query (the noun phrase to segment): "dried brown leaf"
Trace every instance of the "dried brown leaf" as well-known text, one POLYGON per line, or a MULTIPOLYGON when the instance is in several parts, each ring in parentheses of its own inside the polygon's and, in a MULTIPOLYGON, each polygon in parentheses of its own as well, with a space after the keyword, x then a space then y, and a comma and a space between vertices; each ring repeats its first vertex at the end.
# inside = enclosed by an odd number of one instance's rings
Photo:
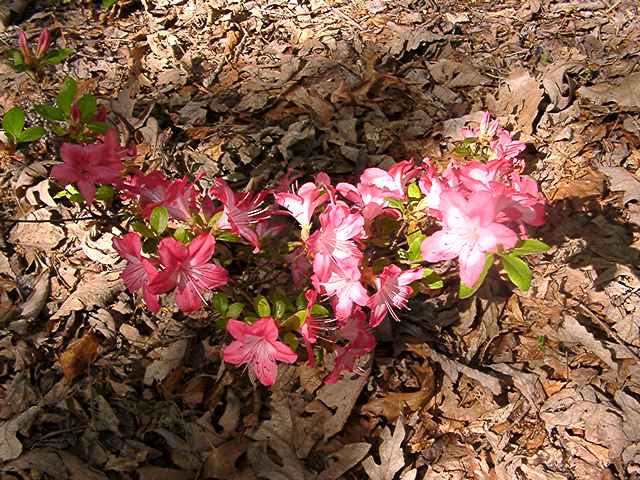
POLYGON ((71 381, 83 373, 97 356, 100 344, 97 338, 92 332, 89 332, 81 338, 71 343, 67 349, 62 354, 59 359, 60 364, 65 378, 69 381, 71 381))
POLYGON ((88 273, 82 280, 78 287, 61 306, 58 311, 51 316, 51 320, 54 321, 64 317, 75 311, 85 310, 89 310, 97 306, 103 306, 113 299, 117 293, 121 291, 124 287, 119 272, 108 271, 97 273, 88 273))
POLYGON ((19 415, 9 420, 0 423, 0 463, 17 458, 22 453, 23 447, 21 442, 17 437, 18 432, 25 434, 31 426, 42 407, 38 406, 32 406, 19 415))
POLYGON ((392 437, 389 427, 385 427, 381 435, 382 443, 379 449, 379 454, 380 464, 377 464, 372 456, 367 457, 362 463, 364 469, 371 480, 393 480, 397 472, 405 465, 404 454, 401 445, 404 439, 405 433, 404 423, 402 417, 399 417, 396 422, 392 437))
POLYGON ((161 382, 175 369, 181 365, 188 345, 188 339, 180 339, 175 341, 168 346, 155 349, 148 355, 155 360, 148 365, 145 371, 144 380, 144 385, 151 385, 155 382, 161 382))
POLYGON ((329 455, 327 459, 328 467, 322 472, 318 476, 317 480, 340 480, 346 472, 361 461, 369 451, 370 447, 368 443, 361 442, 357 443, 346 444, 338 451, 329 455))

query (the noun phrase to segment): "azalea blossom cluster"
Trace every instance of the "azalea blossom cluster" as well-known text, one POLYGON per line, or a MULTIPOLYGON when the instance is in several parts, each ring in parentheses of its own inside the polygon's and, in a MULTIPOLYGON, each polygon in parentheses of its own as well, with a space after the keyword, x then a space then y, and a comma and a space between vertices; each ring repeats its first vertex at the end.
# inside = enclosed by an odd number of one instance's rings
POLYGON ((226 320, 226 329, 233 340, 224 348, 223 357, 230 365, 247 365, 259 381, 268 386, 276 381, 277 362, 294 363, 298 358, 295 337, 303 339, 308 364, 315 365, 317 354, 332 350, 332 366, 325 382, 335 382, 343 372, 357 371, 359 359, 376 347, 372 330, 388 317, 399 321, 398 311, 406 308, 415 287, 434 272, 423 264, 458 258, 461 282, 472 287, 480 281, 488 254, 510 250, 527 236, 526 225, 537 226, 544 222, 544 201, 534 180, 522 175, 523 162, 519 157, 525 147, 485 114, 478 129, 463 129, 467 146, 473 147, 476 160, 468 162, 451 161, 442 172, 429 160, 399 162, 387 169, 367 168, 355 183, 341 182, 334 184, 325 172, 291 191, 277 188, 256 193, 235 191, 221 178, 212 179, 207 190, 198 186, 203 177, 170 180, 161 172, 125 171, 123 160, 129 152, 122 147, 111 129, 95 144, 81 145, 63 144, 60 153, 64 163, 52 169, 52 176, 62 184, 75 183, 89 205, 95 201, 97 184, 111 184, 120 194, 120 199, 132 214, 131 231, 113 241, 114 248, 128 264, 121 275, 129 291, 139 292, 151 311, 159 311, 163 299, 172 294, 179 309, 190 313, 204 306, 212 290, 223 288, 233 293, 228 267, 242 257, 241 270, 256 267, 246 264, 251 255, 269 260, 273 270, 286 268, 293 282, 286 284, 290 298, 303 297, 303 308, 285 314, 259 313, 226 320), (417 237, 421 243, 412 255, 400 255, 397 239, 417 237), (224 242, 226 251, 245 248, 245 254, 213 259, 217 243, 224 242))

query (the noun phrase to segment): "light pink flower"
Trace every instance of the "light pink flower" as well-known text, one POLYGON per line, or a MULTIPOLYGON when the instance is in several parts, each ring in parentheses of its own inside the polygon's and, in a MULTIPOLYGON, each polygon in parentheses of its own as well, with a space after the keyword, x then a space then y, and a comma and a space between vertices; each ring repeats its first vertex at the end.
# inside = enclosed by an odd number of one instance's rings
POLYGON ((314 256, 313 263, 314 272, 322 283, 327 280, 332 270, 346 260, 361 259, 362 253, 354 241, 364 236, 364 218, 359 214, 350 212, 349 207, 342 203, 328 206, 320 216, 320 229, 313 233, 308 240, 307 245, 314 256))
POLYGON ((275 383, 277 375, 277 361, 291 364, 297 360, 297 354, 290 349, 287 345, 277 340, 278 336, 278 329, 273 317, 263 317, 251 325, 232 319, 227 323, 227 330, 235 340, 224 348, 223 355, 224 361, 237 366, 247 364, 260 382, 265 386, 269 386, 275 383))
POLYGON ((254 253, 260 252, 260 242, 254 226, 259 222, 266 220, 272 216, 267 207, 263 206, 264 199, 268 195, 268 191, 262 191, 254 195, 248 192, 234 192, 223 179, 217 178, 213 181, 214 185, 210 190, 210 195, 214 197, 222 203, 224 208, 222 216, 218 222, 219 227, 225 229, 229 228, 232 232, 246 240, 254 246, 254 253))
POLYGON ((127 261, 127 265, 121 276, 127 288, 132 294, 142 289, 145 302, 151 311, 155 313, 160 309, 160 304, 158 299, 158 295, 154 294, 149 288, 149 282, 157 276, 158 271, 152 261, 142 256, 142 244, 140 234, 131 231, 120 238, 113 238, 112 245, 119 255, 127 261))
POLYGON ((303 339, 307 353, 309 366, 314 367, 315 365, 315 361, 313 351, 313 346, 317 341, 320 334, 329 329, 329 324, 334 321, 326 318, 317 318, 312 314, 312 310, 316 303, 318 295, 317 291, 310 289, 305 292, 305 297, 307 301, 306 314, 306 318, 303 324, 300 326, 299 331, 303 339))
POLYGON ((511 186, 505 186, 501 189, 495 189, 495 193, 501 194, 498 209, 501 213, 497 217, 499 221, 513 221, 526 224, 533 226, 540 226, 544 224, 545 216, 545 198, 539 193, 537 182, 531 178, 513 173, 511 176, 511 186))
POLYGON ((342 372, 346 371, 353 372, 356 368, 356 363, 360 357, 370 352, 375 348, 376 342, 375 338, 366 328, 366 316, 359 307, 356 307, 345 326, 341 330, 342 336, 350 341, 347 345, 337 347, 333 370, 325 379, 325 383, 332 384, 337 382, 342 372))
POLYGON ((518 157, 526 148, 526 144, 512 139, 511 133, 501 128, 496 140, 492 141, 490 145, 496 159, 503 160, 507 160, 512 163, 513 167, 521 171, 524 169, 524 161, 518 157))
POLYGON ((448 191, 443 194, 441 200, 441 210, 443 214, 443 229, 435 233, 423 241, 421 248, 423 258, 429 262, 459 258, 460 276, 463 283, 472 287, 480 277, 485 263, 485 253, 495 251, 499 248, 510 249, 517 243, 518 238, 516 233, 504 225, 496 222, 498 200, 491 193, 483 191, 472 193, 468 200, 459 192, 448 191))
POLYGON ((182 221, 188 221, 192 215, 192 211, 196 208, 197 194, 196 187, 185 178, 169 181, 161 171, 154 171, 147 175, 137 172, 125 183, 125 190, 139 197, 142 217, 149 218, 156 207, 165 206, 171 218, 182 221))
POLYGON ((499 129, 499 121, 496 119, 491 122, 491 117, 489 112, 484 112, 478 129, 465 128, 461 129, 462 138, 477 138, 480 142, 487 143, 493 139, 499 129))
POLYGON ((326 202, 329 196, 313 183, 309 182, 302 185, 296 193, 283 192, 274 194, 277 203, 287 209, 290 213, 302 227, 303 236, 302 240, 307 240, 311 224, 311 219, 316 208, 326 202))
POLYGON ((409 285, 413 282, 422 278, 423 268, 416 268, 404 271, 395 265, 387 265, 375 280, 377 291, 369 300, 368 306, 371 310, 371 315, 369 321, 370 327, 376 327, 382 322, 388 313, 397 321, 399 320, 394 308, 406 308, 409 296, 414 292, 409 285))
POLYGON ((361 306, 365 306, 370 299, 365 288, 360 281, 361 275, 357 264, 351 264, 343 262, 342 266, 332 270, 329 277, 325 282, 321 282, 321 285, 329 296, 335 297, 336 301, 334 308, 334 313, 339 320, 346 319, 351 313, 354 303, 361 306))
POLYGON ((215 250, 215 238, 204 232, 193 239, 188 246, 170 237, 161 240, 158 247, 158 253, 161 263, 164 268, 149 284, 149 288, 153 293, 160 294, 176 289, 176 302, 181 310, 185 312, 191 312, 200 308, 204 302, 203 297, 204 292, 226 284, 228 280, 228 272, 222 267, 209 262, 215 250))
POLYGON ((97 184, 105 184, 120 185, 123 168, 122 157, 123 152, 115 131, 111 129, 104 134, 103 142, 86 145, 63 143, 60 148, 60 155, 64 163, 53 168, 51 174, 54 179, 60 183, 66 185, 75 183, 88 204, 93 203, 97 184))

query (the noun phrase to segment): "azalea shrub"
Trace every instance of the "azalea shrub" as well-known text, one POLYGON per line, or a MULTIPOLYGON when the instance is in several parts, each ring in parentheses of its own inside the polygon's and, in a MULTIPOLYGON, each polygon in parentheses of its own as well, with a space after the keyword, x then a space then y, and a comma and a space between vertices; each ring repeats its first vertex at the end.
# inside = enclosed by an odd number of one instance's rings
POLYGON ((54 196, 84 203, 91 210, 98 201, 121 218, 121 235, 113 239, 113 248, 124 259, 123 280, 130 293, 139 295, 152 313, 174 305, 186 314, 207 308, 218 327, 228 333, 222 353, 225 363, 246 367, 261 384, 271 385, 276 381, 278 364, 302 361, 326 371, 325 382, 335 383, 344 372, 360 372, 361 359, 374 350, 377 341, 373 330, 384 322, 398 322, 413 295, 455 287, 461 299, 474 295, 492 269, 526 292, 531 283, 531 272, 523 257, 547 250, 545 243, 529 237, 529 229, 544 224, 545 202, 534 179, 523 174, 525 146, 486 112, 477 128, 462 129, 462 139, 443 165, 429 159, 400 161, 386 168, 366 168, 354 182, 334 181, 323 171, 303 181, 288 171, 277 186, 253 192, 236 188, 223 178, 208 178, 204 175, 171 179, 159 170, 145 171, 133 168, 127 159, 135 154, 135 146, 123 146, 115 129, 106 127, 107 111, 89 95, 79 97, 75 80, 67 78, 54 104, 35 107, 48 122, 52 133, 63 140, 59 150, 61 161, 50 174, 64 189, 54 196))
POLYGON ((127 263, 121 275, 130 293, 139 294, 153 313, 174 302, 186 314, 206 307, 215 314, 217 327, 226 329, 232 339, 223 350, 224 361, 236 366, 246 365, 264 386, 275 383, 278 362, 292 363, 300 359, 327 369, 326 383, 336 382, 342 373, 357 371, 360 358, 373 350, 377 341, 372 331, 388 318, 399 322, 401 311, 407 308, 410 297, 417 292, 445 288, 445 281, 428 266, 456 259, 460 298, 468 297, 477 290, 492 267, 499 263, 506 276, 521 290, 528 289, 532 274, 522 257, 548 248, 542 242, 529 238, 527 229, 544 223, 544 200, 534 179, 522 174, 524 164, 520 156, 525 147, 485 113, 478 129, 465 129, 455 157, 443 168, 428 159, 400 161, 387 169, 367 168, 354 183, 332 181, 325 172, 289 190, 293 178, 285 177, 279 187, 253 192, 235 190, 222 178, 169 179, 161 171, 126 170, 125 159, 132 152, 120 145, 116 132, 111 128, 93 144, 61 144, 61 164, 53 168, 52 175, 61 185, 74 184, 88 205, 95 203, 97 189, 109 184, 115 192, 129 232, 113 240, 114 248, 127 263))

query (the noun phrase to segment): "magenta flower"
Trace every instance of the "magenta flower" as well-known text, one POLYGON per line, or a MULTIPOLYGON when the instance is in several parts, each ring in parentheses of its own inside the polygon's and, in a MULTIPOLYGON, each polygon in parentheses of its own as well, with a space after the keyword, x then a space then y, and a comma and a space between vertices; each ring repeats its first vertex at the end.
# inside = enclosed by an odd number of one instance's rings
POLYGON ((350 341, 347 345, 336 348, 336 355, 332 372, 325 379, 325 383, 330 384, 336 383, 343 371, 353 372, 357 369, 356 364, 359 358, 373 350, 376 344, 375 338, 366 328, 366 316, 360 308, 356 307, 353 312, 348 322, 341 330, 342 336, 350 341))
POLYGON ((226 284, 228 280, 228 272, 222 267, 209 262, 215 250, 215 240, 213 236, 203 233, 193 239, 188 246, 170 237, 161 240, 158 247, 158 253, 161 263, 164 268, 149 284, 149 289, 156 294, 162 294, 175 289, 176 302, 181 310, 185 312, 191 312, 199 309, 204 302, 203 293, 226 284))
POLYGON ((316 303, 318 294, 315 290, 310 289, 305 292, 305 297, 307 301, 306 316, 304 323, 299 327, 299 332, 303 338, 307 352, 309 366, 314 367, 315 365, 313 350, 313 346, 317 341, 320 334, 329 329, 328 325, 334 321, 324 318, 317 318, 312 315, 312 310, 316 303))
POLYGON ((214 181, 214 185, 210 190, 210 195, 216 198, 222 203, 224 208, 222 216, 218 222, 219 228, 228 229, 246 240, 254 247, 254 253, 260 252, 260 243, 259 238, 255 230, 254 225, 262 221, 269 219, 271 215, 267 207, 263 207, 264 200, 268 193, 266 190, 254 195, 248 192, 241 193, 233 191, 223 179, 217 178, 214 181))
POLYGON ((142 256, 142 244, 140 235, 131 231, 120 238, 114 238, 112 242, 114 248, 123 259, 127 260, 127 266, 122 272, 121 276, 127 288, 131 293, 135 293, 142 288, 144 301, 152 312, 157 312, 160 308, 158 296, 151 291, 148 284, 157 276, 158 271, 152 261, 142 256))
POLYGON ((102 143, 89 144, 85 145, 64 143, 60 146, 60 155, 64 163, 53 168, 51 173, 54 179, 60 183, 66 185, 75 183, 88 204, 93 203, 97 184, 107 184, 118 185, 121 181, 121 175, 123 170, 122 157, 123 152, 115 131, 111 129, 105 133, 102 143))
POLYGON ((290 349, 287 345, 277 340, 278 336, 278 330, 275 320, 270 317, 263 317, 251 325, 232 319, 227 323, 227 330, 235 340, 225 347, 223 353, 224 361, 237 366, 247 364, 260 382, 265 386, 269 386, 275 383, 277 375, 277 361, 291 364, 297 360, 297 354, 290 349))
POLYGON ((510 249, 517 243, 518 237, 516 233, 504 225, 496 222, 498 200, 491 193, 484 191, 472 193, 468 200, 459 192, 448 191, 441 196, 441 210, 443 214, 443 229, 435 233, 423 241, 421 248, 423 259, 429 262, 458 258, 460 267, 460 277, 463 283, 472 287, 479 279, 485 264, 485 252, 495 252, 498 248, 510 249))
POLYGON ((51 41, 51 37, 48 28, 45 27, 40 34, 38 39, 36 53, 36 58, 41 59, 48 49, 51 41))
POLYGON ((356 262, 350 263, 344 260, 341 267, 331 270, 330 277, 324 282, 320 282, 328 296, 336 297, 336 303, 334 307, 334 311, 338 320, 345 320, 351 313, 354 303, 361 306, 365 306, 370 299, 365 288, 360 281, 361 275, 356 262))
POLYGON ((342 203, 328 206, 320 216, 320 229, 311 235, 307 243, 309 249, 314 254, 313 265, 314 272, 322 283, 327 280, 331 272, 336 266, 340 266, 342 262, 362 258, 362 253, 354 240, 364 237, 364 218, 359 214, 350 212, 348 206, 342 203))
POLYGON ((326 194, 314 184, 309 182, 304 184, 299 188, 297 193, 287 193, 289 192, 273 193, 277 203, 287 209, 290 213, 302 227, 302 239, 307 240, 311 224, 311 219, 316 208, 324 203, 328 198, 326 194))
POLYGON ((388 312, 394 320, 399 321, 395 308, 406 308, 409 296, 413 293, 411 283, 422 278, 423 268, 416 268, 404 271, 395 265, 387 265, 375 280, 377 291, 370 299, 367 305, 371 310, 371 315, 369 321, 370 327, 375 327, 382 323, 388 312))
POLYGON ((131 193, 139 197, 141 213, 143 217, 149 218, 156 207, 161 206, 166 207, 169 214, 174 219, 186 222, 191 218, 192 212, 196 207, 197 191, 194 185, 189 182, 186 177, 182 179, 169 181, 161 171, 154 171, 147 175, 137 171, 125 184, 125 188, 131 193))

